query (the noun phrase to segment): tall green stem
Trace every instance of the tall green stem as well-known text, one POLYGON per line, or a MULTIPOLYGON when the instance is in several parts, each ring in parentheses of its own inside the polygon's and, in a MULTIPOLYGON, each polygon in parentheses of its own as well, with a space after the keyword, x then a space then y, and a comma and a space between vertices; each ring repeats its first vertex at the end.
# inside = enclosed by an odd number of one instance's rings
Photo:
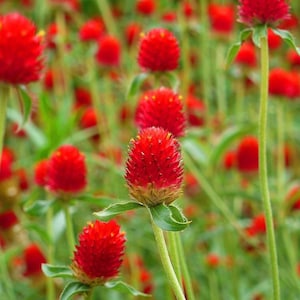
POLYGON ((187 267, 186 261, 184 253, 183 246, 181 241, 180 234, 176 232, 175 234, 177 249, 178 247, 178 253, 184 280, 186 292, 188 300, 195 300, 195 298, 193 290, 192 283, 189 271, 187 267))
POLYGON ((5 129, 6 113, 7 106, 9 95, 9 87, 4 85, 0 87, 0 94, 1 100, 0 98, 1 103, 0 110, 0 159, 1 157, 3 148, 4 140, 5 129))
POLYGON ((66 204, 63 205, 64 215, 65 213, 66 228, 67 240, 69 245, 70 255, 72 256, 75 249, 75 242, 74 231, 71 217, 68 204, 67 206, 66 204))
POLYGON ((178 248, 176 237, 177 234, 178 233, 169 231, 167 233, 168 249, 169 247, 170 258, 172 262, 174 269, 176 275, 179 282, 181 283, 182 277, 180 264, 178 248))
POLYGON ((267 236, 268 250, 270 258, 273 289, 273 300, 280 300, 280 292, 279 275, 277 257, 277 253, 274 229, 271 203, 269 193, 268 182, 266 145, 267 139, 267 117, 268 97, 269 63, 268 42, 266 37, 261 37, 260 41, 261 43, 261 79, 260 102, 259 125, 259 176, 262 199, 266 220, 267 236))
POLYGON ((161 260, 164 269, 168 279, 170 285, 175 295, 177 300, 186 300, 186 299, 183 292, 175 273, 171 262, 162 230, 155 224, 151 216, 151 220, 153 231, 157 245, 161 260))

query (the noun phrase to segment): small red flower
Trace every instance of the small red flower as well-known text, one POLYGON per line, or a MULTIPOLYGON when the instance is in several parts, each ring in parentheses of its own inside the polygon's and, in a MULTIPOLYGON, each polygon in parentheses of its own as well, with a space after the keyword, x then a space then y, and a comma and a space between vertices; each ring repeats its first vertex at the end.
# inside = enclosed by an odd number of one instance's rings
POLYGON ((286 197, 286 201, 288 204, 291 211, 299 211, 300 209, 300 185, 297 183, 290 188, 286 197))
POLYGON ((270 50, 274 50, 278 49, 281 45, 282 44, 282 40, 280 36, 276 35, 273 31, 274 30, 268 29, 268 45, 270 49, 270 50))
POLYGON ((125 29, 125 34, 127 45, 131 46, 134 42, 138 40, 138 37, 142 29, 140 24, 135 22, 131 22, 133 23, 128 24, 125 29))
POLYGON ((98 18, 94 18, 87 21, 82 25, 79 31, 79 36, 81 41, 96 41, 104 34, 105 30, 104 25, 102 20, 98 18))
POLYGON ((253 26, 261 24, 271 25, 275 25, 281 21, 289 18, 289 6, 285 0, 239 0, 238 13, 240 22, 245 24, 249 26, 253 26))
POLYGON ((83 154, 75 147, 71 145, 63 145, 54 152, 48 161, 47 174, 47 187, 53 192, 65 194, 66 193, 76 193, 80 192, 85 188, 86 184, 86 173, 85 158, 83 154))
POLYGON ((172 11, 167 11, 169 12, 165 12, 162 16, 162 20, 166 22, 171 23, 176 22, 177 18, 176 12, 172 11))
POLYGON ((141 67, 147 69, 151 71, 171 71, 177 68, 180 55, 180 50, 178 42, 176 38, 173 33, 165 29, 161 28, 157 28, 150 30, 147 34, 143 34, 139 45, 138 58, 138 62, 141 67))
POLYGON ((160 89, 154 90, 149 91, 143 94, 138 103, 135 116, 135 121, 139 128, 143 129, 154 126, 155 127, 160 127, 172 133, 176 137, 180 137, 184 135, 185 127, 185 117, 183 111, 183 105, 181 101, 181 96, 171 90, 167 88, 161 87, 160 89))
POLYGON ((219 255, 218 255, 214 253, 209 253, 206 257, 206 263, 209 267, 214 268, 218 267, 220 264, 220 259, 219 255))
POLYGON ((24 271, 23 275, 27 277, 31 276, 42 275, 41 264, 46 263, 46 259, 43 253, 40 248, 37 244, 32 244, 28 246, 27 246, 24 252, 25 271, 24 271))
POLYGON ((290 49, 287 54, 287 59, 290 65, 295 67, 297 67, 295 66, 300 67, 300 56, 295 50, 291 49, 290 49))
POLYGON ((120 64, 121 48, 120 41, 119 43, 118 39, 112 36, 108 35, 105 36, 99 40, 97 53, 96 54, 96 58, 97 62, 101 65, 110 67, 114 66, 118 66, 120 64))
POLYGON ((20 190, 24 191, 28 190, 29 186, 29 182, 27 173, 25 169, 23 168, 21 168, 15 171, 15 176, 17 177, 19 185, 20 190))
POLYGON ((223 161, 223 165, 224 169, 228 170, 233 169, 236 163, 236 152, 231 150, 232 151, 227 151, 224 156, 223 161))
POLYGON ((79 235, 79 243, 76 248, 71 266, 75 276, 80 282, 93 286, 104 284, 107 281, 117 276, 121 265, 125 247, 125 233, 120 232, 120 227, 116 222, 112 220, 107 223, 96 221, 87 225, 79 235))
POLYGON ((190 94, 187 99, 187 109, 188 121, 189 125, 194 126, 203 126, 204 124, 205 105, 203 101, 190 94))
POLYGON ((77 87, 74 92, 75 98, 75 108, 77 108, 88 107, 92 105, 92 99, 90 91, 85 88, 81 87, 77 87))
POLYGON ((141 14, 149 16, 149 15, 153 14, 156 8, 156 5, 155 0, 137 0, 136 5, 136 11, 141 14))
POLYGON ((10 210, 0 213, 0 229, 5 230, 7 230, 11 228, 15 225, 19 223, 19 220, 17 216, 13 210, 10 210))
POLYGON ((16 85, 19 84, 27 84, 39 80, 43 66, 43 62, 41 57, 43 52, 42 40, 41 36, 37 34, 35 25, 29 20, 20 14, 18 13, 11 13, 0 17, 0 82, 16 85))
POLYGON ((47 183, 47 175, 48 165, 48 161, 49 160, 46 159, 42 160, 37 163, 36 164, 34 170, 34 181, 37 185, 42 187, 46 187, 47 183))
POLYGON ((129 157, 126 164, 126 172, 125 177, 130 194, 135 200, 148 206, 154 206, 163 203, 169 204, 178 198, 182 191, 181 187, 183 180, 183 169, 180 148, 178 141, 168 132, 161 128, 151 127, 141 131, 135 140, 131 142, 129 153, 129 157))
POLYGON ((12 167, 13 159, 10 152, 4 149, 1 156, 0 161, 0 182, 5 180, 11 177, 12 175, 12 167))
POLYGON ((214 32, 222 34, 228 34, 232 32, 234 25, 235 17, 235 13, 234 9, 232 5, 227 5, 213 4, 213 3, 209 5, 208 10, 209 17, 211 26, 214 32))
MULTIPOLYGON (((88 107, 83 113, 80 120, 80 127, 84 129, 93 128, 94 126, 95 130, 98 122, 97 120, 97 116, 96 112, 93 107, 88 107)), ((98 133, 95 133, 92 137, 94 141, 96 141, 97 142, 99 140, 100 136, 98 133)))
POLYGON ((259 214, 253 218, 250 225, 246 230, 247 235, 252 237, 258 235, 267 233, 266 232, 266 222, 265 217, 263 214, 259 214))
POLYGON ((46 33, 46 47, 50 49, 55 49, 56 47, 56 42, 57 36, 59 32, 58 31, 58 27, 56 23, 50 23, 47 28, 46 33))
POLYGON ((258 153, 259 147, 258 142, 256 137, 250 136, 245 136, 240 142, 237 149, 236 154, 236 161, 238 170, 242 173, 257 172, 258 170, 258 163, 259 165, 258 157, 258 153))
POLYGON ((244 42, 239 50, 237 55, 235 59, 235 61, 237 64, 249 67, 255 67, 257 63, 257 59, 255 46, 251 43, 247 42, 244 42))

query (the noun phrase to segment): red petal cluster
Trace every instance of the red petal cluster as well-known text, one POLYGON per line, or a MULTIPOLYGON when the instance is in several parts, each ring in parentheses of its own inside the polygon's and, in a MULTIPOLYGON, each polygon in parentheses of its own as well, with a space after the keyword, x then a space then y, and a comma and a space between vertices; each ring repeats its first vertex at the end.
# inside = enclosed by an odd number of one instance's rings
POLYGON ((125 234, 120 231, 120 227, 116 222, 112 220, 107 223, 96 221, 87 225, 79 235, 79 243, 76 247, 71 267, 78 280, 85 284, 92 285, 90 286, 100 285, 118 275, 119 269, 122 263, 122 257, 124 253, 125 245, 125 234))
POLYGON ((8 230, 9 229, 15 225, 19 223, 19 220, 17 216, 13 210, 10 210, 0 213, 0 229, 4 230, 8 230))
POLYGON ((126 164, 126 172, 125 176, 130 194, 135 200, 148 206, 154 206, 163 203, 169 204, 181 195, 181 186, 183 179, 183 169, 180 148, 178 141, 167 131, 161 128, 151 127, 141 131, 135 140, 131 141, 131 146, 129 152, 129 157, 126 164))
POLYGON ((102 20, 98 18, 93 18, 95 19, 91 19, 85 22, 80 29, 79 34, 80 40, 83 41, 96 41, 104 34, 105 30, 104 25, 102 20))
POLYGON ((76 193, 81 191, 85 188, 86 184, 86 171, 85 158, 83 154, 75 147, 71 145, 64 145, 57 149, 53 154, 48 161, 47 174, 47 186, 51 191, 64 194, 65 193, 76 193))
POLYGON ((285 0, 239 0, 238 13, 240 22, 245 24, 249 26, 253 26, 261 24, 274 25, 285 19, 289 18, 289 6, 285 0))
POLYGON ((46 259, 43 253, 40 248, 37 244, 30 244, 24 251, 25 270, 23 274, 23 275, 27 277, 29 276, 33 276, 42 274, 41 265, 44 263, 46 263, 46 259))
POLYGON ((241 65, 249 67, 255 67, 257 63, 256 49, 254 45, 252 43, 248 42, 244 42, 239 50, 237 55, 235 59, 235 62, 241 65))
POLYGON ((194 126, 203 126, 204 124, 205 106, 204 102, 200 99, 191 94, 189 94, 187 100, 187 109, 188 121, 189 125, 194 126))
POLYGON ((297 183, 290 188, 286 197, 286 202, 287 202, 289 207, 291 210, 292 211, 299 211, 300 209, 300 187, 299 183, 297 183))
POLYGON ((18 13, 11 13, 0 17, 0 82, 4 82, 10 84, 27 84, 31 82, 39 80, 43 66, 43 62, 41 56, 43 51, 42 40, 41 36, 37 34, 35 25, 29 20, 20 14, 18 13))
POLYGON ((110 67, 113 66, 118 66, 120 62, 121 51, 121 47, 120 43, 117 38, 107 35, 100 39, 98 45, 98 50, 96 54, 96 58, 97 62, 101 65, 110 67))
POLYGON ((151 71, 171 71, 177 68, 180 55, 180 50, 178 42, 176 38, 173 33, 165 29, 161 28, 157 28, 150 30, 147 34, 143 35, 140 41, 138 56, 138 62, 141 67, 147 69, 151 71))
POLYGON ((136 11, 141 14, 149 16, 150 15, 155 11, 156 5, 155 0, 137 0, 136 5, 136 11))
POLYGON ((235 18, 235 13, 234 9, 232 5, 227 5, 213 4, 213 3, 209 5, 208 10, 209 17, 211 26, 213 30, 214 31, 218 33, 224 34, 228 34, 232 32, 234 26, 235 18))
POLYGON ((256 172, 258 171, 258 167, 259 163, 258 157, 259 147, 258 142, 256 137, 250 136, 245 136, 240 142, 237 149, 236 154, 236 161, 238 170, 243 173, 256 172))
POLYGON ((42 187, 46 187, 47 183, 47 176, 48 164, 48 160, 44 159, 36 163, 34 170, 34 181, 37 185, 42 187))
POLYGON ((175 137, 179 137, 184 135, 186 120, 183 111, 183 106, 181 100, 182 97, 168 88, 161 87, 161 88, 144 93, 140 99, 136 110, 135 119, 136 124, 138 125, 140 129, 143 129, 154 126, 155 127, 160 127, 172 133, 175 137))
POLYGON ((266 224, 265 217, 263 214, 259 214, 253 218, 250 225, 246 230, 247 235, 250 236, 255 236, 261 234, 265 234, 266 232, 266 224))

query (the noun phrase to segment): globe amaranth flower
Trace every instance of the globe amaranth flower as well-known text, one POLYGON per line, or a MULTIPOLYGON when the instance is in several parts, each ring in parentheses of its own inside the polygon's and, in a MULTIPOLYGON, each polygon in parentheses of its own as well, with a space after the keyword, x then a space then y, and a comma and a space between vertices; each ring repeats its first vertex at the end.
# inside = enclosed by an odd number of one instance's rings
POLYGON ((85 188, 86 184, 86 171, 85 158, 83 154, 75 147, 71 145, 63 145, 56 150, 49 159, 47 165, 47 186, 50 191, 63 195, 71 193, 76 193, 80 192, 85 188))
POLYGON ((180 51, 179 44, 176 38, 173 33, 165 29, 161 28, 157 28, 150 30, 147 34, 142 34, 139 46, 138 57, 138 64, 143 68, 147 69, 151 71, 171 71, 177 68, 180 55, 180 51))
POLYGON ((139 128, 143 129, 154 126, 155 127, 161 127, 170 132, 176 137, 184 136, 185 127, 186 123, 185 117, 183 111, 183 105, 181 101, 181 96, 171 90, 167 88, 162 87, 158 89, 145 92, 141 97, 137 106, 135 117, 135 121, 139 128))
POLYGON ((98 49, 96 55, 96 59, 97 61, 100 65, 110 67, 117 66, 120 64, 121 50, 121 46, 119 41, 116 37, 108 35, 107 35, 100 39, 99 40, 98 45, 98 49))
POLYGON ((136 11, 137 12, 143 15, 148 16, 149 16, 154 13, 154 12, 156 8, 156 1, 154 0, 137 0, 136 3, 135 7, 136 11))
POLYGON ((41 266, 44 263, 46 263, 46 258, 39 246, 34 243, 29 245, 24 249, 24 257, 25 269, 23 273, 25 277, 42 275, 42 271, 41 266))
POLYGON ((285 20, 285 19, 289 18, 289 6, 285 0, 239 0, 238 13, 239 17, 239 21, 244 24, 249 26, 262 25, 264 24, 269 25, 275 25, 281 21, 285 20))
POLYGON ((0 17, 0 82, 16 85, 19 84, 27 84, 39 80, 43 66, 42 52, 43 54, 42 35, 37 34, 35 25, 25 17, 18 13, 10 13, 0 17))
POLYGON ((125 245, 125 233, 120 231, 120 227, 116 222, 112 220, 107 223, 96 220, 96 221, 87 225, 82 231, 79 236, 78 244, 74 253, 74 257, 72 261, 71 268, 76 278, 83 283, 92 286, 101 285, 118 275, 119 269, 122 263, 122 257, 124 253, 125 245))
POLYGON ((171 133, 161 128, 154 127, 150 127, 140 132, 136 139, 132 140, 130 147, 128 159, 126 165, 126 172, 125 177, 130 194, 133 199, 148 206, 155 206, 162 203, 169 204, 178 198, 182 191, 181 187, 183 179, 183 168, 179 142, 173 137, 171 133))

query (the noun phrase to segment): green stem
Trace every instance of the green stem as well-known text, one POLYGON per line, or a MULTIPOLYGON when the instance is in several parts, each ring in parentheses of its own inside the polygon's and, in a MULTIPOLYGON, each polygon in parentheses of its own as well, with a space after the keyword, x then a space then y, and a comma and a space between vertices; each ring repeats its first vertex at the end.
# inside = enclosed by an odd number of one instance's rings
POLYGON ((220 299, 218 289, 218 280, 216 272, 215 271, 217 270, 211 269, 209 273, 209 283, 210 295, 210 299, 213 300, 220 299))
POLYGON ((67 240, 69 245, 70 255, 72 256, 75 249, 75 244, 74 231, 71 217, 68 204, 67 206, 66 204, 63 205, 64 215, 65 213, 66 228, 67 240))
POLYGON ((186 300, 186 299, 183 292, 175 273, 171 262, 167 248, 162 230, 156 225, 151 216, 151 220, 153 231, 156 241, 162 264, 168 279, 170 285, 175 295, 177 300, 186 300))
POLYGON ((183 246, 181 241, 180 234, 176 232, 175 234, 176 242, 178 250, 179 258, 181 265, 186 292, 188 300, 195 300, 195 298, 193 290, 192 283, 189 271, 187 267, 183 246))
MULTIPOLYGON (((53 213, 53 207, 50 207, 47 212, 47 230, 50 241, 49 245, 48 246, 47 261, 49 264, 53 264, 54 262, 54 256, 53 237, 52 225, 53 213)), ((56 299, 55 290, 55 288, 53 278, 47 277, 47 299, 50 300, 56 299)))
POLYGON ((7 106, 9 95, 9 87, 5 85, 2 85, 0 88, 1 105, 0 110, 0 159, 1 157, 3 148, 4 140, 5 129, 6 121, 6 114, 7 106))
POLYGON ((271 203, 269 193, 268 183, 267 162, 266 144, 267 138, 267 117, 268 97, 269 63, 268 42, 266 37, 262 37, 260 40, 261 44, 261 78, 260 101, 259 126, 259 176, 262 199, 266 220, 267 238, 268 250, 270 258, 273 289, 273 300, 280 300, 280 290, 279 275, 277 259, 277 253, 275 237, 271 203))
POLYGON ((179 251, 176 239, 177 234, 176 232, 168 231, 167 234, 170 257, 175 272, 178 280, 181 283, 182 278, 181 271, 179 256, 179 251))

